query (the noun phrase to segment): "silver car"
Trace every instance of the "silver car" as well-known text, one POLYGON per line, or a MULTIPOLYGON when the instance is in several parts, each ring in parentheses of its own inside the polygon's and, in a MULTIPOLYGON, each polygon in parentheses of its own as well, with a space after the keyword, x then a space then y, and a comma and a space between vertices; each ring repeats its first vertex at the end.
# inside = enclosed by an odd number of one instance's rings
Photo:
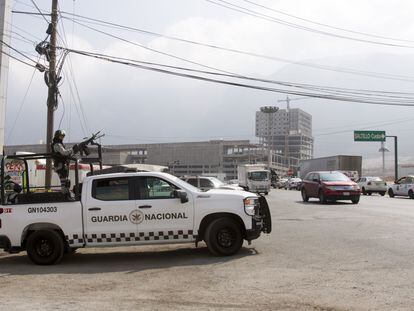
POLYGON ((285 189, 290 190, 292 189, 299 190, 301 189, 302 181, 302 179, 293 177, 295 178, 292 178, 288 179, 285 185, 285 189))
POLYGON ((362 194, 365 195, 370 195, 373 193, 378 193, 382 196, 384 196, 388 189, 387 183, 380 178, 381 177, 365 176, 367 177, 362 177, 357 180, 357 183, 361 189, 362 194))

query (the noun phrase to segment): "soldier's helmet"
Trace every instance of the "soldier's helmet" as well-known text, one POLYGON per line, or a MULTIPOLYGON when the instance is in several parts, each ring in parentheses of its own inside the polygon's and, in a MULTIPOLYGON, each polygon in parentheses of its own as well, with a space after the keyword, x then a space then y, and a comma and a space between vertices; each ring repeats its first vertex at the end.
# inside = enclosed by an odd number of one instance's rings
POLYGON ((54 138, 58 138, 62 139, 64 138, 66 134, 64 130, 56 130, 54 134, 54 138))

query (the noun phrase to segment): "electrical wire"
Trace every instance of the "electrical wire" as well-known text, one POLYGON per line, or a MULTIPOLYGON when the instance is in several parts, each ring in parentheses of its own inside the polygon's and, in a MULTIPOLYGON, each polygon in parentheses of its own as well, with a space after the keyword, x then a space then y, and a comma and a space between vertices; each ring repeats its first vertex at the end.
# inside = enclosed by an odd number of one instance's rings
MULTIPOLYGON (((79 19, 75 19, 75 17, 81 18, 83 22, 92 23, 102 26, 132 31, 151 36, 163 38, 189 44, 215 49, 248 56, 281 62, 318 69, 355 75, 364 76, 382 79, 394 80, 410 82, 414 82, 414 76, 408 76, 360 70, 341 67, 336 67, 306 62, 295 61, 273 56, 230 48, 225 47, 212 44, 204 43, 172 36, 162 34, 129 26, 122 25, 115 23, 71 13, 61 11, 60 14, 72 16, 71 21, 79 21, 79 19)), ((63 16, 65 20, 70 18, 63 16)))
POLYGON ((34 0, 30 0, 38 11, 43 18, 46 22, 48 24, 50 23, 46 18, 44 14, 39 8, 35 2, 34 0))
POLYGON ((60 98, 62 103, 62 107, 63 109, 62 114, 58 127, 58 129, 61 129, 61 125, 64 117, 65 115, 66 110, 65 103, 62 96, 61 97, 60 91, 58 94, 60 98))
POLYGON ((1 53, 4 54, 13 59, 24 64, 33 68, 36 68, 37 70, 37 67, 26 62, 6 52, 2 50, 1 53))
POLYGON ((2 40, 0 38, 0 43, 4 44, 6 46, 10 49, 27 59, 36 64, 38 63, 32 59, 25 54, 15 48, 13 48, 13 47, 2 40))
POLYGON ((337 130, 337 131, 321 133, 319 134, 315 134, 314 137, 333 135, 345 133, 352 132, 357 128, 358 130, 373 129, 380 127, 388 126, 407 122, 413 122, 414 118, 408 118, 408 119, 389 121, 390 122, 385 122, 372 124, 368 126, 365 124, 361 127, 362 126, 355 127, 357 126, 352 127, 352 129, 337 130))
POLYGON ((317 25, 333 29, 355 34, 362 35, 379 39, 383 39, 403 42, 414 43, 414 40, 412 40, 402 39, 378 35, 360 31, 352 30, 335 26, 330 25, 312 20, 296 16, 296 15, 291 14, 265 6, 249 0, 241 0, 252 5, 263 8, 267 10, 271 11, 296 19, 317 25))
MULTIPOLYGON (((83 122, 82 121, 81 114, 79 110, 78 105, 77 106, 76 101, 74 101, 74 104, 77 115, 79 120, 79 124, 80 124, 83 135, 86 136, 88 132, 87 131, 84 126, 83 122)), ((72 97, 75 98, 74 93, 71 82, 73 81, 69 80, 68 81, 69 90, 70 92, 72 97)))
POLYGON ((391 47, 406 48, 414 49, 414 46, 376 41, 372 40, 358 38, 329 32, 308 27, 293 23, 283 20, 264 14, 255 11, 223 0, 204 0, 213 4, 254 17, 283 25, 288 27, 318 34, 323 35, 360 42, 391 47))
POLYGON ((379 96, 388 98, 389 100, 408 101, 412 102, 414 99, 414 93, 393 92, 369 90, 359 90, 342 88, 321 86, 280 81, 265 79, 234 75, 224 74, 215 72, 198 70, 175 66, 165 65, 158 63, 141 61, 118 57, 103 54, 69 49, 69 51, 77 52, 109 58, 122 61, 161 67, 204 74, 241 79, 245 79, 258 82, 262 82, 276 84, 284 86, 308 89, 309 90, 314 90, 328 92, 332 94, 341 94, 354 95, 374 96, 379 96), (410 95, 408 96, 401 96, 403 95, 410 95))
POLYGON ((180 57, 172 54, 157 50, 135 42, 126 39, 95 28, 81 23, 76 21, 75 22, 75 23, 91 30, 119 40, 125 42, 129 44, 134 45, 147 50, 166 56, 186 62, 195 65, 225 73, 234 74, 234 73, 224 70, 220 69, 197 62, 180 57))
MULTIPOLYGON (((73 85, 76 92, 79 108, 81 113, 82 119, 79 120, 81 123, 83 119, 84 124, 84 128, 85 128, 87 132, 83 131, 85 136, 90 132, 89 129, 88 123, 86 116, 80 96, 78 87, 76 81, 72 61, 69 54, 68 60, 70 76, 72 80, 73 85)), ((64 26, 64 22, 60 23, 60 24, 62 28, 63 37, 58 33, 59 37, 61 38, 63 42, 66 47, 68 46, 66 32, 64 26)), ((71 97, 73 95, 72 91, 71 93, 71 97)), ((59 11, 60 13, 60 9, 59 7, 59 11)))
POLYGON ((32 84, 34 76, 37 70, 37 68, 34 68, 33 72, 29 81, 28 87, 27 87, 24 95, 22 100, 21 100, 17 114, 12 124, 12 126, 7 136, 6 141, 8 143, 14 131, 16 125, 19 118, 24 105, 26 101, 26 99, 32 84))
MULTIPOLYGON (((86 52, 74 50, 70 50, 70 52, 106 61, 125 65, 133 67, 157 72, 172 75, 220 84, 229 85, 265 91, 311 97, 325 99, 329 99, 350 102, 379 105, 396 106, 414 107, 413 103, 404 103, 380 100, 376 99, 371 100, 351 97, 316 93, 312 93, 293 90, 279 89, 255 85, 246 84, 215 79, 199 76, 192 74, 187 74, 169 70, 128 62, 117 60, 86 52)), ((237 77, 241 79, 245 77, 237 77)))
MULTIPOLYGON (((40 38, 27 31, 22 28, 12 24, 13 23, 11 23, 7 21, 5 22, 14 29, 15 29, 19 30, 27 35, 31 36, 31 37, 36 39, 38 41, 42 41, 44 40, 40 38)), ((24 38, 28 39, 25 37, 24 37, 24 38)), ((21 36, 23 37, 22 34, 21 36)))

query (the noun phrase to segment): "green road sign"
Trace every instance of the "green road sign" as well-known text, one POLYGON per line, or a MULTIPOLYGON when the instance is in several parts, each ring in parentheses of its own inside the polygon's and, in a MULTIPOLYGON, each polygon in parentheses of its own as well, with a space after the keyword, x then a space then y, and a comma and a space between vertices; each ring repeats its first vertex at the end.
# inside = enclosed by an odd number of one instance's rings
POLYGON ((370 142, 377 141, 381 142, 385 141, 386 137, 386 135, 385 131, 354 131, 354 141, 368 141, 370 142))

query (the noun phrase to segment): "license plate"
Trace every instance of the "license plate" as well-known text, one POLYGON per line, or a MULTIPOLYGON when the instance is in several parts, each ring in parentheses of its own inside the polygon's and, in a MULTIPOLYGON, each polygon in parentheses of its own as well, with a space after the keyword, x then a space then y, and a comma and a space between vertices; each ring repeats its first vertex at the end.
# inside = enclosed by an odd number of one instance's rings
POLYGON ((350 192, 343 192, 344 197, 345 196, 349 196, 350 194, 350 192))

